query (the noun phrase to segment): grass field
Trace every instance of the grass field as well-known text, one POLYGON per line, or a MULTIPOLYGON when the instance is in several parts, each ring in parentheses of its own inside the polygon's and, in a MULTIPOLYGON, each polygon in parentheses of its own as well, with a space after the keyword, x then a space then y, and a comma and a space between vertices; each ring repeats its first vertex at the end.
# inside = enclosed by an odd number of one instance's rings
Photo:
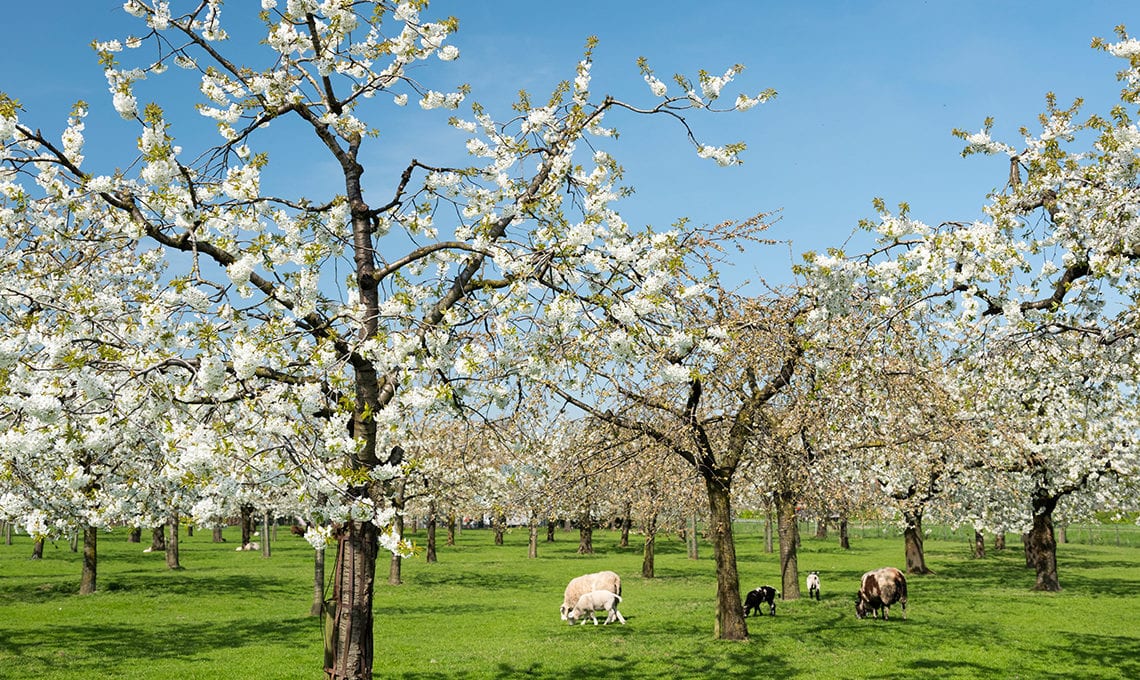
MULTIPOLYGON (((618 549, 616 534, 597 532, 594 556, 576 556, 576 533, 559 533, 557 542, 540 544, 539 559, 526 559, 526 531, 509 533, 506 546, 494 546, 489 531, 463 531, 456 547, 441 547, 438 564, 426 564, 421 557, 405 561, 403 586, 386 586, 387 562, 378 566, 375 674, 377 678, 757 678, 1140 678, 1140 548, 1111 545, 1063 544, 1059 557, 1063 593, 1031 593, 1033 578, 1011 536, 1011 549, 975 561, 965 540, 927 540, 927 560, 935 575, 909 578, 908 620, 875 621, 854 619, 853 595, 860 574, 869 568, 901 564, 902 539, 854 536, 852 550, 842 551, 833 542, 804 538, 799 561, 801 572, 821 571, 824 599, 779 602, 776 617, 749 618, 750 643, 731 643, 712 640, 715 579, 710 547, 703 545, 699 561, 687 559, 683 545, 672 536, 660 539, 655 580, 640 578, 640 548, 618 549), (567 626, 556 614, 565 583, 576 574, 609 568, 623 575, 625 626, 567 626)), ((233 544, 213 544, 207 531, 181 540, 183 571, 167 571, 161 554, 144 554, 121 533, 101 535, 98 594, 77 597, 80 558, 63 543, 46 547, 44 561, 30 561, 31 545, 26 536, 0 548, 0 678, 137 678, 142 679, 319 678, 322 651, 318 619, 308 617, 312 572, 311 549, 282 530, 271 558, 234 551, 233 544)), ((764 553, 759 537, 744 530, 738 548, 743 588, 778 583, 776 555, 764 553)))

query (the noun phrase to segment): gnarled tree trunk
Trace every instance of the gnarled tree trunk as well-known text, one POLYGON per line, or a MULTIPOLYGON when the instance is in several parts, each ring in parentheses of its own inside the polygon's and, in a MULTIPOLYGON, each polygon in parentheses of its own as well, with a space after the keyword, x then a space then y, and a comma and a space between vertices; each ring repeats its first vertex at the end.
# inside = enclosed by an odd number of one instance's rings
POLYGON ((904 535, 906 570, 909 574, 927 574, 931 573, 925 562, 924 547, 924 540, 922 526, 922 512, 904 511, 904 517, 906 524, 904 535))
POLYGON ((796 511, 796 495, 791 493, 781 492, 776 495, 777 527, 779 538, 780 567, 781 571, 781 597, 785 600, 795 600, 800 598, 798 571, 798 560, 797 545, 798 531, 796 511))
POLYGON ((709 536, 712 543, 716 564, 717 583, 716 638, 726 640, 748 640, 748 633, 740 591, 732 523, 733 519, 730 501, 730 478, 708 474, 705 479, 710 503, 709 536))
POLYGON ((1033 525, 1025 539, 1027 564, 1035 569, 1037 579, 1033 590, 1055 592, 1061 590, 1057 568, 1056 555, 1056 542, 1052 515, 1058 500, 1050 496, 1040 495, 1033 499, 1033 525))

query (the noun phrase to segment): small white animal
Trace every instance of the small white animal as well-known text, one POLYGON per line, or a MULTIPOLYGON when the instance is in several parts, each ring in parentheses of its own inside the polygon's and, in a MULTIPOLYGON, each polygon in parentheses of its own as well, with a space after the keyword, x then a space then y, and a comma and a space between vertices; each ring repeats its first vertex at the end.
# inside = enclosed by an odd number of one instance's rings
POLYGON ((815 598, 813 599, 820 600, 820 581, 818 571, 811 571, 807 577, 806 582, 809 594, 809 599, 815 598))
POLYGON ((570 625, 581 618, 581 625, 585 624, 584 615, 588 614, 594 625, 599 625, 594 612, 603 610, 608 613, 603 625, 609 624, 616 619, 624 626, 625 620, 616 607, 622 598, 615 593, 603 590, 595 590, 580 596, 574 608, 567 613, 567 619, 570 625))

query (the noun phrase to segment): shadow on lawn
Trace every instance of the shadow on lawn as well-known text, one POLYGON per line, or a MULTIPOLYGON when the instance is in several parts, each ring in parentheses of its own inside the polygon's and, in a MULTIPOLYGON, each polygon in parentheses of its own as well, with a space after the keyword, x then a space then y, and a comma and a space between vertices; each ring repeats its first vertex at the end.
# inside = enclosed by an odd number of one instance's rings
POLYGON ((262 646, 267 638, 279 642, 289 640, 301 647, 320 637, 319 618, 297 617, 283 620, 237 619, 221 625, 205 625, 190 617, 184 622, 142 627, 128 622, 73 625, 64 620, 44 621, 42 626, 0 637, 0 654, 16 657, 35 654, 50 666, 52 657, 42 654, 45 646, 66 655, 67 668, 73 670, 89 668, 93 677, 106 671, 108 661, 163 659, 189 660, 215 650, 262 646))

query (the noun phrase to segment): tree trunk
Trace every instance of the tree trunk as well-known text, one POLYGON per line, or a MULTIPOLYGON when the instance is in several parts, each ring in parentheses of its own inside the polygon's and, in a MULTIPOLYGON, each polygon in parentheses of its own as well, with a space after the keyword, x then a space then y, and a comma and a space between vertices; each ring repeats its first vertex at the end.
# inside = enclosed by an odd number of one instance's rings
POLYGON ((994 535, 993 544, 994 550, 1001 551, 1006 549, 1006 537, 1004 531, 999 531, 994 535))
POLYGON ((331 627, 326 633, 325 670, 327 680, 357 680, 371 678, 373 653, 373 593, 378 546, 378 529, 370 522, 353 522, 343 527, 338 540, 337 558, 334 567, 334 588, 331 621, 325 623, 331 627))
POLYGON ((592 527, 588 521, 579 526, 580 534, 580 539, 577 554, 594 554, 592 542, 592 527))
POLYGON ((310 612, 310 616, 320 616, 324 610, 324 592, 325 570, 325 552, 323 548, 318 550, 314 550, 314 581, 313 600, 310 612))
POLYGON ((765 517, 764 532, 765 552, 770 554, 770 553, 774 552, 772 511, 770 507, 765 517))
POLYGON ((845 516, 840 519, 839 528, 839 544, 842 550, 850 550, 849 525, 847 518, 845 516))
POLYGON ((505 513, 501 511, 497 511, 493 516, 494 542, 495 545, 500 546, 504 545, 504 540, 506 529, 506 518, 505 513))
POLYGON ((538 521, 537 516, 532 516, 529 523, 528 559, 536 559, 538 556, 538 521))
POLYGON ((43 537, 39 537, 34 540, 31 559, 38 560, 43 558, 44 545, 45 541, 43 537))
POLYGON ((643 549, 642 577, 648 579, 655 578, 655 538, 657 531, 657 514, 653 513, 648 518, 645 529, 645 539, 643 549))
POLYGON ((165 533, 166 529, 165 525, 154 526, 152 530, 152 543, 149 549, 154 552, 162 551, 166 551, 166 544, 165 533))
POLYGON ((555 542, 556 528, 556 520, 552 518, 547 520, 546 531, 546 541, 550 543, 555 542))
POLYGON ((717 585, 717 600, 715 630, 715 637, 724 640, 748 640, 748 634, 740 591, 732 523, 733 518, 730 501, 730 490, 731 476, 713 476, 710 472, 705 481, 710 503, 709 532, 716 563, 717 585))
POLYGON ((1036 583, 1033 590, 1041 591, 1056 592, 1061 590, 1057 568, 1056 555, 1056 541, 1052 513, 1057 503, 1057 499, 1046 496, 1040 496, 1033 499, 1033 525, 1026 539, 1026 548, 1027 560, 1036 571, 1036 583))
POLYGON ((818 519, 815 537, 819 539, 826 539, 828 534, 827 517, 822 517, 818 519))
MULTIPOLYGON (((396 553, 392 553, 388 578, 388 584, 394 586, 402 584, 402 557, 396 553)), ((394 522, 394 528, 396 536, 402 536, 404 532, 404 520, 401 507, 401 511, 396 514, 394 522)), ((403 494, 403 488, 398 496, 402 506, 403 494)))
POLYGON ((800 598, 798 571, 797 539, 798 533, 796 510, 796 499, 795 494, 780 492, 776 498, 777 528, 779 539, 779 544, 781 579, 781 597, 785 600, 795 600, 800 598))
POLYGON ((94 527, 85 527, 83 535, 83 561, 81 581, 79 595, 93 594, 96 590, 97 562, 97 542, 98 530, 94 527))
POLYGON ((71 552, 74 553, 78 552, 78 532, 73 532, 69 538, 69 547, 71 552))
POLYGON ((697 529, 697 524, 698 520, 696 514, 689 516, 689 527, 686 533, 686 539, 688 558, 692 560, 699 560, 699 545, 697 529))
POLYGON ((910 574, 927 574, 931 573, 925 562, 924 549, 924 540, 922 526, 922 513, 905 511, 904 516, 906 523, 904 534, 906 570, 910 574))
POLYGON ((620 528, 621 532, 620 536, 619 547, 624 548, 629 548, 629 535, 632 521, 631 517, 632 511, 632 501, 626 501, 620 528))
POLYGON ((223 528, 220 524, 213 527, 212 534, 212 541, 215 543, 222 543, 226 541, 223 535, 223 528))
POLYGON ((254 531, 253 528, 253 507, 249 505, 242 505, 240 509, 241 515, 241 546, 243 550, 249 549, 247 547, 251 544, 254 531))
POLYGON ((166 542, 165 551, 166 566, 172 570, 178 570, 182 568, 179 561, 180 557, 179 552, 179 516, 175 512, 168 521, 169 536, 166 542))
POLYGON ((974 542, 974 557, 980 559, 985 558, 985 546, 984 535, 979 531, 975 529, 974 542))
POLYGON ((456 541, 456 530, 457 520, 455 515, 452 513, 448 515, 447 521, 445 545, 450 546, 454 546, 456 541))
POLYGON ((262 533, 261 550, 263 559, 271 557, 271 535, 270 531, 271 519, 271 514, 268 509, 263 513, 262 522, 262 533))
POLYGON ((141 527, 133 527, 128 534, 128 543, 141 544, 141 527))
POLYGON ((438 562, 436 548, 437 518, 436 507, 434 501, 429 503, 428 509, 427 526, 427 537, 426 554, 425 559, 427 563, 434 563, 438 562))

